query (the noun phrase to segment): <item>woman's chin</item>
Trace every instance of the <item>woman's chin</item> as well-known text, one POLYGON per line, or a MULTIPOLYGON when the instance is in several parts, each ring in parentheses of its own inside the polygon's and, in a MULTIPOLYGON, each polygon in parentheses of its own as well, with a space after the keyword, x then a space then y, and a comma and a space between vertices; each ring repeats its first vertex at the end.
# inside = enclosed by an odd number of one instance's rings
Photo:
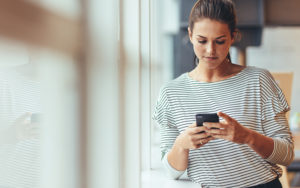
POLYGON ((202 63, 204 64, 206 68, 211 69, 215 69, 221 64, 217 61, 212 62, 214 61, 206 61, 202 63))

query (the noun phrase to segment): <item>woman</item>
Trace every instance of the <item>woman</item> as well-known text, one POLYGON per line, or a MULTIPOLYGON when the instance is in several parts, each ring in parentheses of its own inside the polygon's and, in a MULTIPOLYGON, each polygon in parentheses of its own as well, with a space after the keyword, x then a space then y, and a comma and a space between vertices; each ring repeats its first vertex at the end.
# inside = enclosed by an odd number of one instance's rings
POLYGON ((185 170, 192 181, 206 187, 282 187, 278 179, 282 174, 282 169, 276 164, 287 165, 292 162, 294 155, 292 138, 285 115, 289 107, 282 92, 268 71, 253 67, 244 67, 232 63, 229 54, 229 49, 233 42, 237 32, 236 25, 236 14, 232 0, 198 0, 190 13, 188 32, 198 63, 195 69, 188 73, 183 74, 163 87, 158 99, 154 116, 160 126, 161 139, 162 161, 170 176, 175 179, 179 178, 185 170), (195 121, 195 115, 199 113, 217 113, 222 121, 218 123, 206 123, 201 127, 197 127, 195 121), (210 129, 214 127, 220 129, 210 129))

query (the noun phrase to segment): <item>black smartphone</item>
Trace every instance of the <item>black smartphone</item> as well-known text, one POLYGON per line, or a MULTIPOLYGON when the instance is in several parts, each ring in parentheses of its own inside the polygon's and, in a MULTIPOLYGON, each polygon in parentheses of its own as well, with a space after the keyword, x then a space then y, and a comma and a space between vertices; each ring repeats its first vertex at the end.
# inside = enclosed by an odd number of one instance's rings
POLYGON ((196 114, 196 120, 197 126, 203 126, 203 123, 206 122, 219 122, 219 116, 215 113, 208 113, 204 114, 196 114))

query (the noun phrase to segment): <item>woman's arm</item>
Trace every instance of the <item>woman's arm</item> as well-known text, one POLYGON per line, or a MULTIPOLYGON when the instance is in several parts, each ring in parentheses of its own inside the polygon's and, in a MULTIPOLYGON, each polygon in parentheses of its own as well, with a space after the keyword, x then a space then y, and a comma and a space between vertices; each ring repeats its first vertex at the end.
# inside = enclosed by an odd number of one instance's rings
POLYGON ((274 118, 263 123, 266 130, 266 134, 269 136, 265 136, 256 132, 257 131, 250 130, 249 133, 247 144, 263 158, 272 163, 287 166, 293 161, 294 157, 294 146, 291 134, 287 125, 288 123, 285 117, 285 113, 278 113, 274 118), (273 129, 276 125, 277 129, 273 129))
POLYGON ((162 162, 163 166, 166 171, 168 177, 175 180, 178 179, 179 179, 180 176, 184 174, 183 173, 186 171, 184 170, 182 171, 174 169, 169 163, 167 157, 169 153, 168 153, 163 157, 162 162))
POLYGON ((245 138, 245 144, 246 144, 250 147, 263 158, 266 159, 271 156, 272 153, 274 149, 274 140, 271 138, 263 135, 253 130, 248 129, 248 134, 245 138))
MULTIPOLYGON (((219 111, 218 115, 226 121, 219 123, 204 123, 205 126, 209 128, 208 131, 214 138, 219 138, 231 141, 238 144, 246 144, 250 147, 263 158, 273 163, 278 164, 287 165, 291 163, 293 159, 294 155, 293 147, 293 143, 289 141, 288 127, 286 124, 281 125, 284 129, 277 129, 277 132, 269 133, 270 135, 266 136, 245 127, 240 124, 234 119, 227 115, 219 111), (209 129, 213 127, 219 128, 221 129, 209 129)), ((264 126, 272 126, 277 125, 285 119, 284 113, 279 113, 273 120, 269 120, 264 126)))
POLYGON ((176 139, 172 148, 168 154, 167 158, 170 165, 175 169, 179 171, 185 171, 188 165, 189 150, 192 149, 196 149, 201 147, 211 140, 215 139, 214 138, 210 136, 210 134, 206 132, 207 128, 203 126, 199 127, 196 126, 196 122, 190 126, 183 132, 176 139))
POLYGON ((272 153, 267 159, 269 162, 282 165, 287 166, 293 161, 294 157, 294 143, 292 137, 288 124, 288 122, 285 116, 285 112, 280 112, 282 113, 278 113, 275 117, 268 120, 264 120, 263 122, 265 135, 272 138, 274 142, 274 148, 272 153))
POLYGON ((186 149, 180 146, 178 139, 177 139, 174 144, 171 150, 168 154, 167 156, 167 160, 171 166, 175 169, 179 171, 185 171, 187 167, 188 163, 189 151, 189 149, 186 149))

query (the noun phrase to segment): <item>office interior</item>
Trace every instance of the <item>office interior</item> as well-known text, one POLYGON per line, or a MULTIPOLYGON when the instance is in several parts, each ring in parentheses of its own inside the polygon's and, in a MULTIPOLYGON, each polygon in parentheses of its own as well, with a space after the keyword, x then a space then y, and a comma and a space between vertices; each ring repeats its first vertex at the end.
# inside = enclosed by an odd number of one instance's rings
MULTIPOLYGON (((112 0, 108 1, 98 0, 0 0, 0 148, 0 188, 151 188, 158 187, 165 188, 200 187, 190 181, 186 175, 178 180, 170 180, 165 175, 161 162, 159 131, 152 117, 154 108, 161 86, 185 72, 191 71, 194 67, 192 47, 187 36, 188 14, 195 0, 112 0)), ((300 93, 300 66, 298 62, 300 58, 300 11, 300 0, 235 0, 241 39, 232 46, 230 50, 233 63, 264 68, 271 72, 285 94, 292 110, 287 114, 295 145, 295 158, 292 164, 284 168, 284 174, 281 179, 283 187, 300 187, 300 101, 298 97, 300 93)))

